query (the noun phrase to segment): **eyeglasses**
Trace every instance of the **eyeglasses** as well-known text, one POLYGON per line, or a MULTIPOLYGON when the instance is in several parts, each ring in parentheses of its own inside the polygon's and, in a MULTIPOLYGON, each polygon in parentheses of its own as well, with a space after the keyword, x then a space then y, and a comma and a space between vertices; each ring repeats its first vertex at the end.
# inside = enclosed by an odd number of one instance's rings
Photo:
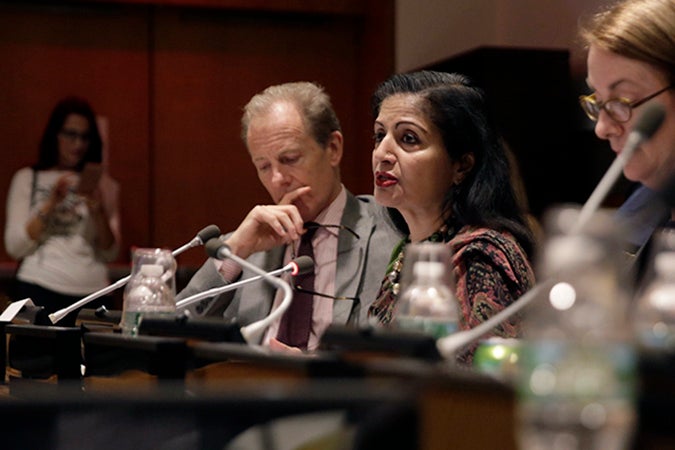
POLYGON ((346 300, 359 301, 359 297, 336 296, 334 296, 302 288, 300 285, 295 285, 294 288, 295 291, 301 292, 312 295, 335 300, 346 300))
MULTIPOLYGON (((325 228, 336 228, 340 231, 344 230, 348 232, 353 235, 356 239, 360 239, 359 234, 349 227, 345 225, 337 224, 322 224, 314 222, 305 222, 303 226, 306 230, 312 229, 325 228)), ((291 252, 291 259, 295 259, 296 255, 297 255, 295 245, 292 245, 291 252)))
POLYGON ((75 130, 64 129, 59 132, 60 136, 69 141, 75 143, 78 139, 85 143, 89 143, 90 137, 88 133, 80 133, 75 130))
MULTIPOLYGON (((336 224, 323 224, 312 222, 306 222, 304 225, 305 229, 331 228, 335 228, 341 231, 346 231, 353 235, 356 239, 360 239, 360 236, 352 229, 346 225, 336 224)), ((300 285, 294 285, 294 291, 301 292, 315 296, 337 300, 346 300, 359 301, 359 297, 335 296, 322 293, 302 288, 300 285)))
POLYGON ((641 105, 673 87, 673 84, 668 86, 648 96, 639 100, 631 101, 625 98, 611 98, 604 102, 598 102, 595 93, 588 95, 579 97, 579 102, 582 108, 589 118, 594 121, 598 120, 601 110, 605 110, 611 119, 619 123, 624 123, 630 120, 632 115, 632 109, 641 105))
POLYGON ((360 237, 354 230, 349 227, 345 225, 337 224, 321 224, 313 222, 307 222, 303 225, 305 229, 330 228, 336 228, 341 231, 343 230, 348 232, 353 235, 356 239, 360 239, 360 237))

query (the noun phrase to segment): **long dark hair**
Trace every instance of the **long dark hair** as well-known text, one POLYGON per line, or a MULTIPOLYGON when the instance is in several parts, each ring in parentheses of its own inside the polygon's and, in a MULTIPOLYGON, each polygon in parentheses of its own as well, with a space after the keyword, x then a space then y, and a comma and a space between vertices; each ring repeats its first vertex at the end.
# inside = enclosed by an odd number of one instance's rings
POLYGON ((82 159, 75 168, 76 171, 81 171, 87 162, 101 163, 102 159, 102 142, 99 130, 96 121, 95 113, 89 103, 84 99, 74 96, 69 96, 58 102, 51 113, 41 139, 39 146, 38 162, 32 166, 34 170, 44 170, 52 168, 58 165, 59 157, 58 136, 68 116, 72 114, 76 114, 85 117, 89 124, 89 131, 88 135, 89 141, 88 148, 82 159))
MULTIPOLYGON (((464 75, 430 71, 420 71, 412 73, 396 74, 381 84, 376 90, 372 98, 373 117, 377 119, 382 102, 389 96, 406 93, 418 95, 425 100, 424 112, 441 132, 443 144, 451 160, 458 161, 465 155, 472 153, 475 161, 473 168, 463 181, 446 192, 442 212, 446 225, 460 227, 466 225, 481 226, 511 232, 528 255, 533 253, 534 239, 516 199, 515 191, 511 183, 509 163, 503 142, 495 130, 489 115, 483 91, 477 87, 464 75)), ((401 214, 393 208, 388 209, 398 229, 407 234, 409 230, 401 214)))

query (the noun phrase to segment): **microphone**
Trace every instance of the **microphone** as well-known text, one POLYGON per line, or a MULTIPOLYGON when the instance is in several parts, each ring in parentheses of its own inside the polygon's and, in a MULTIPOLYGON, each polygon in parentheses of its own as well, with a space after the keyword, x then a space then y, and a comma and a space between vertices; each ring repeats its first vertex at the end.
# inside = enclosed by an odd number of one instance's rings
MULTIPOLYGON (((589 198, 583 206, 576 221, 571 230, 572 233, 578 233, 586 226, 597 210, 622 171, 624 166, 638 147, 651 138, 663 123, 665 116, 665 110, 662 105, 654 104, 648 107, 636 123, 629 135, 622 151, 616 158, 598 184, 589 198)), ((554 280, 549 278, 537 284, 506 308, 470 330, 460 331, 437 340, 437 347, 440 354, 445 358, 451 358, 456 351, 481 337, 531 303, 540 293, 544 289, 549 289, 555 284, 554 280)))
POLYGON ((437 348, 441 356, 447 359, 451 358, 456 351, 485 335, 502 322, 507 320, 532 302, 539 295, 542 290, 551 288, 555 284, 553 280, 547 279, 542 282, 537 284, 511 304, 498 313, 469 330, 456 332, 437 340, 437 348))
POLYGON ((576 233, 583 229, 605 199, 610 190, 621 174, 626 163, 630 159, 637 148, 652 137, 662 124, 665 118, 665 109, 662 105, 655 103, 648 106, 631 131, 621 152, 615 159, 606 172, 580 211, 579 217, 575 226, 572 230, 572 233, 576 233))
MULTIPOLYGON (((88 303, 125 285, 130 280, 130 275, 120 279, 114 283, 104 288, 89 295, 69 306, 53 313, 48 316, 52 324, 55 324, 62 319, 68 314, 74 311, 88 303)), ((211 224, 200 230, 192 240, 180 247, 174 250, 171 254, 175 257, 182 253, 190 248, 202 245, 211 239, 216 238, 221 234, 219 227, 213 224, 211 224)))
POLYGON ((198 246, 203 245, 208 241, 213 238, 220 237, 221 232, 218 226, 214 224, 212 224, 205 227, 197 233, 197 234, 191 241, 176 249, 171 253, 175 257, 187 250, 194 247, 198 246))
POLYGON ((283 280, 267 273, 256 266, 241 258, 231 252, 230 248, 219 239, 211 239, 205 245, 206 252, 211 257, 222 260, 227 258, 231 259, 246 268, 259 275, 266 281, 282 289, 284 293, 283 299, 278 308, 273 311, 265 318, 245 326, 240 329, 242 335, 246 342, 253 345, 258 343, 267 327, 281 316, 288 308, 292 300, 292 290, 289 284, 283 280))
MULTIPOLYGON (((209 289, 181 300, 176 303, 176 308, 181 309, 189 306, 203 299, 216 296, 236 289, 244 285, 264 279, 260 274, 246 279, 225 285, 209 289)), ((293 276, 305 274, 311 271, 314 266, 314 262, 312 258, 306 255, 302 255, 281 268, 267 273, 272 276, 278 276, 288 272, 293 276)))

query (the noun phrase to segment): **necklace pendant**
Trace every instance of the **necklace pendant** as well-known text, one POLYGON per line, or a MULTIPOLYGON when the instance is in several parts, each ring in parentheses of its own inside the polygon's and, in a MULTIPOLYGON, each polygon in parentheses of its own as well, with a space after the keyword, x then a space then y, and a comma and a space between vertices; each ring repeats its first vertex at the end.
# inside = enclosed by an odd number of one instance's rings
POLYGON ((398 274, 399 273, 395 270, 393 270, 387 274, 387 279, 392 283, 396 281, 398 274))

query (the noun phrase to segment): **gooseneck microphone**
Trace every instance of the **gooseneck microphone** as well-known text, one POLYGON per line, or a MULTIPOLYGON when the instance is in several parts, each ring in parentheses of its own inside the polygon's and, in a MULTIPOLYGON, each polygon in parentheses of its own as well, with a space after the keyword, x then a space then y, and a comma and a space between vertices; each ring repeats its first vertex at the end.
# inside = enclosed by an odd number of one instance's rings
MULTIPOLYGON (((67 315, 90 302, 119 288, 125 285, 130 280, 130 275, 120 279, 114 283, 104 288, 89 295, 69 306, 53 313, 48 316, 53 325, 55 324, 67 315)), ((221 233, 218 226, 211 224, 200 230, 194 238, 184 245, 171 252, 174 257, 193 247, 199 246, 212 239, 218 237, 221 233)))
MULTIPOLYGON (((576 222, 572 228, 572 233, 580 233, 595 214, 611 188, 623 170, 624 166, 638 147, 651 138, 663 123, 665 116, 665 110, 662 105, 654 104, 647 107, 629 135, 623 149, 611 165, 582 208, 576 222)), ((487 334, 495 327, 510 318, 537 298, 542 290, 550 288, 555 282, 550 277, 537 284, 506 308, 470 330, 457 332, 437 340, 437 347, 441 355, 445 358, 451 358, 456 351, 487 334)))
POLYGON ((191 241, 176 249, 172 253, 174 257, 178 255, 191 248, 198 246, 203 245, 211 239, 215 238, 220 236, 221 232, 218 226, 214 224, 212 224, 205 227, 197 233, 197 234, 191 241))
POLYGON ((582 230, 601 205, 602 203, 622 172, 625 165, 639 146, 651 138, 660 127, 665 119, 665 108, 661 105, 657 103, 647 106, 644 112, 637 122, 628 136, 625 144, 622 150, 617 156, 604 175, 582 208, 580 212, 578 220, 572 232, 576 233, 582 230))
MULTIPOLYGON (((244 285, 264 279, 260 274, 249 278, 222 286, 215 287, 191 296, 181 300, 176 303, 176 308, 181 309, 189 306, 201 300, 219 295, 236 289, 244 285)), ((314 266, 314 262, 312 258, 306 255, 303 255, 290 262, 285 266, 279 269, 267 273, 268 275, 277 276, 289 272, 294 276, 305 274, 311 271, 314 266)))
POLYGON ((288 309, 292 300, 292 290, 289 284, 283 280, 267 273, 261 269, 245 260, 232 253, 229 247, 219 239, 211 239, 204 245, 208 256, 218 259, 231 259, 243 267, 246 268, 259 275, 266 281, 282 289, 284 294, 281 304, 266 317, 241 328, 241 333, 248 344, 257 345, 266 329, 288 309))
POLYGON ((480 324, 469 330, 456 332, 437 340, 437 348, 440 355, 447 359, 452 357, 456 351, 487 334, 494 328, 507 320, 531 303, 539 295, 542 290, 550 288, 555 284, 553 280, 548 279, 534 286, 510 305, 480 324))

